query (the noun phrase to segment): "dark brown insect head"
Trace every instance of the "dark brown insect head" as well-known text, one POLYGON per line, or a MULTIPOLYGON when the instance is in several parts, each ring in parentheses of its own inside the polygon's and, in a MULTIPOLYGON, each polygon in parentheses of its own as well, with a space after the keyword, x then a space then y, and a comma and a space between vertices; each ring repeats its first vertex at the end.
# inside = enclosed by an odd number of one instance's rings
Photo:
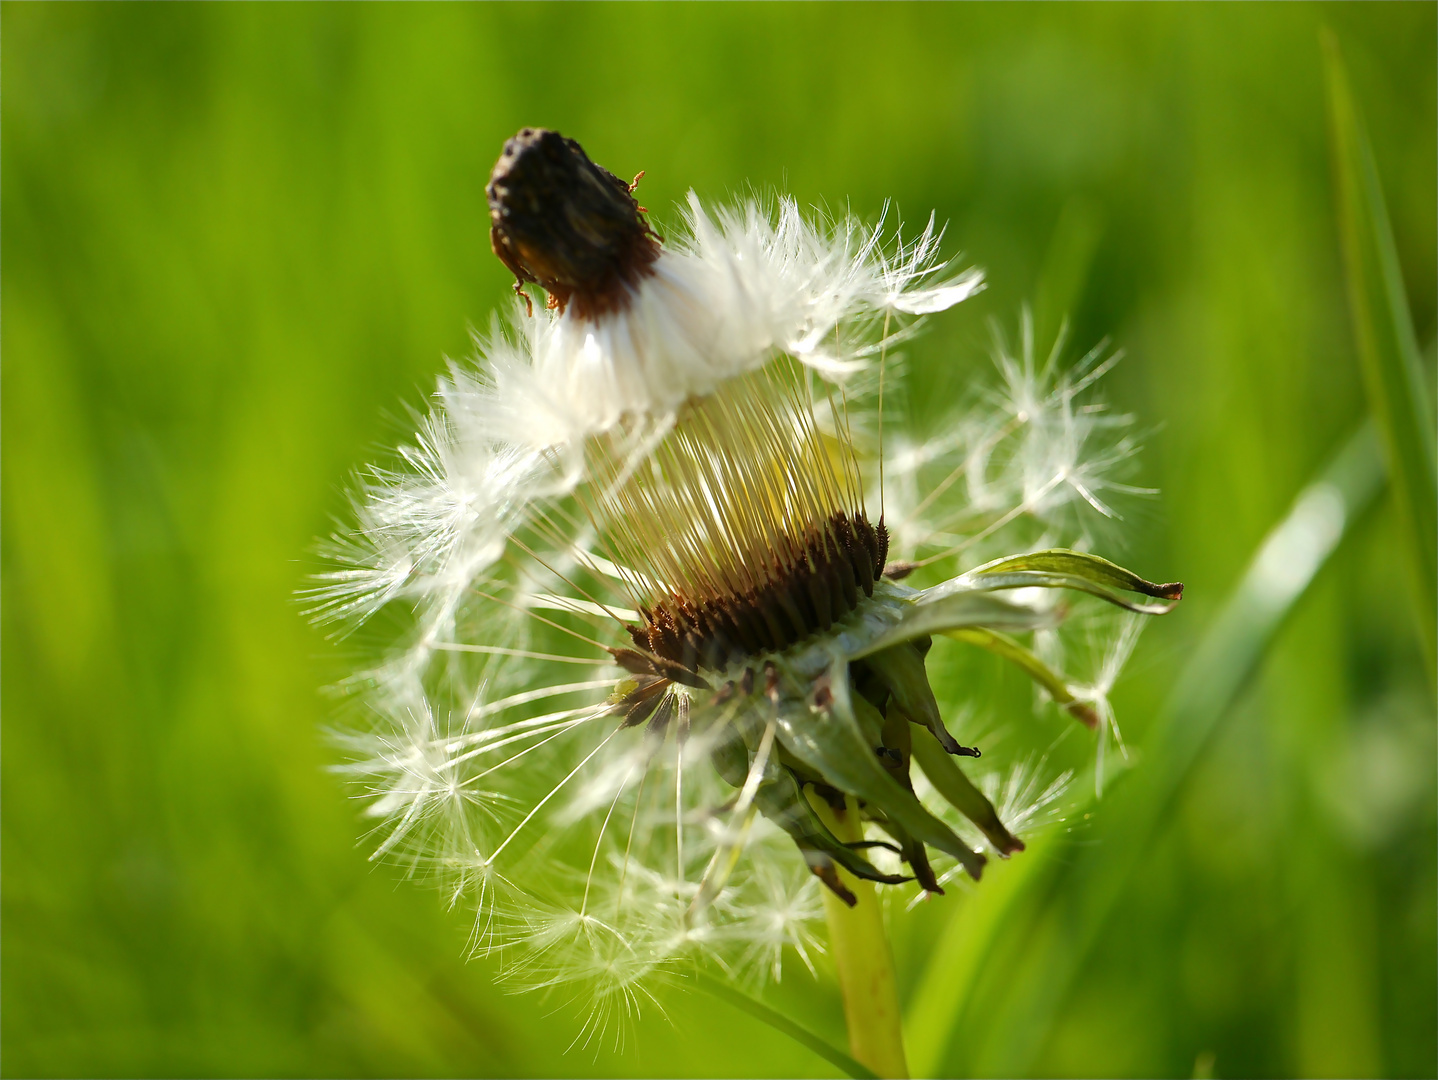
POLYGON ((539 284, 549 295, 549 307, 591 319, 625 308, 638 281, 650 274, 661 249, 657 238, 646 222, 628 184, 590 160, 576 141, 543 128, 526 128, 507 141, 486 188, 491 220, 491 241, 494 252, 517 279, 515 290, 527 299, 521 287, 524 282, 539 284))

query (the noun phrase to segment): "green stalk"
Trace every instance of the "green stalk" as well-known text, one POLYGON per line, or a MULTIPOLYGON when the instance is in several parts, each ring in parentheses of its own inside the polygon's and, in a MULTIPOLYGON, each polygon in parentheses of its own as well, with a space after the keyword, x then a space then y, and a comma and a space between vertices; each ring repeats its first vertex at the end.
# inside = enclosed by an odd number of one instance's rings
MULTIPOLYGON (((826 889, 824 899, 831 951, 839 979, 852 1057, 882 1078, 905 1078, 909 1076, 902 1035, 901 1015, 893 959, 885 928, 882 909, 873 882, 856 879, 841 868, 836 871, 858 902, 852 907, 826 889)), ((844 811, 835 811, 828 803, 809 792, 810 803, 835 837, 846 844, 865 840, 859 813, 851 796, 844 811)))
POLYGON ((1414 573, 1413 602, 1430 683, 1438 685, 1438 626, 1433 599, 1438 589, 1438 441, 1412 320, 1376 165, 1335 35, 1325 27, 1321 34, 1328 94, 1328 109, 1339 224, 1354 336, 1370 406, 1384 445, 1391 493, 1414 573))

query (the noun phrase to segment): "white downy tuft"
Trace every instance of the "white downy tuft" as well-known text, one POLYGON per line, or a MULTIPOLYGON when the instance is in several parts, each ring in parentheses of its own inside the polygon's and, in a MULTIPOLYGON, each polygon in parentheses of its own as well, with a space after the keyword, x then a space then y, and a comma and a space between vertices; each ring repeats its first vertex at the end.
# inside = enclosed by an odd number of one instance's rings
POLYGON ((1114 499, 1155 494, 1154 490, 1124 482, 1141 448, 1131 415, 1113 410, 1096 394, 1096 385, 1123 357, 1104 341, 1066 368, 1060 363, 1067 335, 1061 334, 1046 359, 1035 359, 1031 319, 1025 313, 1018 352, 1000 338, 993 354, 1001 384, 982 393, 977 403, 942 418, 932 439, 899 439, 888 462, 888 516, 904 557, 935 561, 957 555, 965 565, 974 565, 1006 551, 1064 545, 1089 550, 1098 539, 1109 537, 1120 518, 1114 499))

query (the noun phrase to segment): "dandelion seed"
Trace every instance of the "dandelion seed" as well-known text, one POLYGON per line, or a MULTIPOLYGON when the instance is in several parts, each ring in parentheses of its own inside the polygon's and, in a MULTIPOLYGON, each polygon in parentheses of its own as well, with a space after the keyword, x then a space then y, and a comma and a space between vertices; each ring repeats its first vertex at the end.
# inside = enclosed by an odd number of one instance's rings
POLYGON ((1087 723, 1093 708, 1116 733, 1106 695, 1133 640, 1125 637, 1094 685, 1075 688, 1011 635, 1053 630, 1067 615, 1054 590, 1086 592, 1138 613, 1160 613, 1178 601, 1182 586, 1151 583, 1096 557, 1061 548, 994 560, 928 589, 898 581, 912 567, 995 543, 1026 521, 1055 543, 1079 511, 1113 517, 1114 468, 1134 452, 1120 420, 1080 401, 1112 357, 1097 349, 1070 372, 1034 363, 1028 333, 1020 359, 1000 358, 1004 388, 949 441, 899 443, 879 485, 855 432, 869 426, 864 386, 896 341, 982 287, 981 274, 940 263, 933 219, 913 238, 853 221, 807 218, 790 199, 712 210, 690 196, 682 227, 662 241, 624 183, 554 131, 526 129, 508 143, 487 188, 495 253, 514 274, 520 306, 479 340, 480 364, 451 367, 400 463, 362 478, 356 528, 331 543, 338 565, 313 592, 317 615, 352 627, 383 609, 403 611, 410 629, 378 665, 356 678, 373 726, 342 738, 385 831, 376 851, 445 877, 479 908, 473 947, 500 956, 521 986, 584 985, 591 1001, 582 1039, 652 1002, 649 986, 687 958, 709 958, 744 978, 779 977, 785 950, 812 966, 822 888, 853 905, 855 879, 940 892, 959 871, 978 879, 989 853, 1007 858, 1068 781, 1020 769, 1000 788, 974 782, 958 760, 980 756, 951 734, 924 669, 933 635, 965 635, 1026 669, 1056 702, 1087 723), (859 807, 863 840, 841 842, 818 812, 824 807, 859 807), (891 545, 926 556, 909 564, 889 559, 891 545), (897 545, 882 509, 897 504, 897 545))

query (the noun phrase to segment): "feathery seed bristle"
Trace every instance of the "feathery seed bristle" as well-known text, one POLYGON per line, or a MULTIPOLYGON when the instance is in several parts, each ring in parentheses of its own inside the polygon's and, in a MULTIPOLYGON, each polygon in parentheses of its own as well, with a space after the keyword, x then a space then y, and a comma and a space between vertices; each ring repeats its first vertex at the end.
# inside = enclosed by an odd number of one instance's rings
POLYGON ((634 605, 643 622, 628 629, 638 648, 690 671, 721 670, 745 657, 785 649, 847 615, 882 575, 889 545, 885 527, 871 524, 864 512, 854 450, 838 409, 832 411, 836 434, 828 437, 819 429, 801 368, 777 361, 764 371, 735 379, 707 398, 690 402, 656 446, 644 446, 645 459, 636 467, 626 443, 597 441, 595 466, 601 480, 588 508, 594 519, 612 522, 605 537, 615 563, 631 568, 634 605))

